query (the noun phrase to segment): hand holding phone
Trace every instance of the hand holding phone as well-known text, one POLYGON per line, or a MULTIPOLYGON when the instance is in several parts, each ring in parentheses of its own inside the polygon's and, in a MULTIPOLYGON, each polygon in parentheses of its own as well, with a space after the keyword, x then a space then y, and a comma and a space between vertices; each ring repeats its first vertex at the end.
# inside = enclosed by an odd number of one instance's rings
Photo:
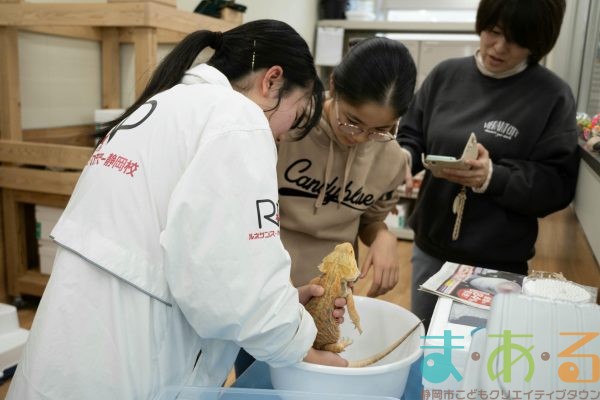
POLYGON ((477 142, 475 134, 471 133, 463 151, 463 153, 460 159, 456 159, 455 157, 435 155, 422 156, 422 160, 424 167, 432 171, 434 176, 438 176, 443 168, 451 168, 465 170, 472 168, 465 162, 468 160, 476 160, 478 152, 477 147, 477 142))

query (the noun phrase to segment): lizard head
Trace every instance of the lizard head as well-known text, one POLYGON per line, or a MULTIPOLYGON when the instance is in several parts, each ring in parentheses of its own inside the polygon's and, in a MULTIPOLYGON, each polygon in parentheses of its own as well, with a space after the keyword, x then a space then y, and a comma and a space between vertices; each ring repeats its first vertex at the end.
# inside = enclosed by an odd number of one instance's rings
POLYGON ((319 266, 319 270, 324 274, 334 274, 340 277, 344 282, 353 282, 357 280, 360 274, 360 271, 357 265, 353 247, 350 243, 346 242, 336 246, 334 250, 326 256, 324 258, 322 262, 319 266))

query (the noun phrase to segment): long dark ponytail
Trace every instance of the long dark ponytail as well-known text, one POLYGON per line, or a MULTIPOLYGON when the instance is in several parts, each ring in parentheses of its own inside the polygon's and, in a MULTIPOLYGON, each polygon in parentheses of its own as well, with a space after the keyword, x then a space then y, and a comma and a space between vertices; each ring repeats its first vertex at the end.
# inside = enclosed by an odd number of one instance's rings
POLYGON ((129 116, 153 96, 178 84, 187 70, 191 68, 199 53, 208 46, 216 50, 207 63, 217 69, 227 77, 230 82, 235 82, 253 71, 277 65, 281 66, 284 72, 285 82, 280 92, 280 96, 297 87, 304 88, 312 88, 311 105, 301 120, 296 125, 298 138, 307 134, 319 122, 323 101, 323 86, 317 75, 313 58, 305 41, 293 28, 284 22, 273 20, 258 20, 243 24, 223 33, 204 30, 194 32, 185 37, 159 64, 141 95, 120 117, 104 125, 98 135, 103 136, 129 116))

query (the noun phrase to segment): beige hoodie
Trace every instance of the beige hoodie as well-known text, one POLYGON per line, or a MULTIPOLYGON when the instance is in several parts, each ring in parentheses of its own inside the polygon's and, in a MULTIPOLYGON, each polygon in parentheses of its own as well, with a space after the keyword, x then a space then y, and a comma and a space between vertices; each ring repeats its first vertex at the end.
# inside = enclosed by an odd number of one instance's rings
POLYGON ((358 234, 364 235, 367 227, 376 224, 385 228, 383 220, 399 199, 398 187, 405 178, 406 156, 395 140, 383 143, 370 141, 354 146, 347 146, 337 140, 328 123, 324 114, 319 124, 302 140, 295 142, 284 142, 279 145, 277 170, 278 174, 281 238, 292 259, 291 281, 297 286, 303 285, 319 274, 317 267, 325 255, 333 250, 334 246, 342 242, 354 243, 356 248, 358 234))

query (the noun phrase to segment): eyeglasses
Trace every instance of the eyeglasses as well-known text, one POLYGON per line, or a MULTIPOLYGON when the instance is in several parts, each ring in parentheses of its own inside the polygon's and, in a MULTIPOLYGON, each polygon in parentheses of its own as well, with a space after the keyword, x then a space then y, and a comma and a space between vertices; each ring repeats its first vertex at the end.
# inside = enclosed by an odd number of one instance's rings
MULTIPOLYGON (((345 133, 353 136, 362 134, 366 132, 368 133, 368 139, 373 141, 382 142, 387 142, 396 139, 396 133, 392 133, 388 131, 379 131, 370 129, 366 130, 356 125, 341 122, 339 118, 339 112, 338 101, 339 100, 335 99, 335 107, 337 123, 340 130, 345 133)), ((395 132, 397 131, 399 120, 395 124, 393 130, 395 132)))

